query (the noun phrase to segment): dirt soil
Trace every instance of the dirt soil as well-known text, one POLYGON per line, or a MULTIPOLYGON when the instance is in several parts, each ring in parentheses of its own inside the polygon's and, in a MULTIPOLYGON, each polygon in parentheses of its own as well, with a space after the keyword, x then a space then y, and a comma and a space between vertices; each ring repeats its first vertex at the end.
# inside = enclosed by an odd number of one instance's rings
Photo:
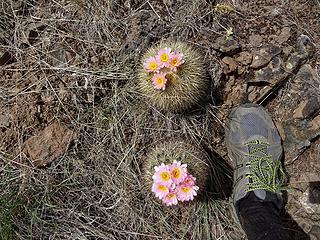
POLYGON ((320 9, 319 0, 247 0, 212 1, 208 0, 165 0, 161 1, 119 0, 102 1, 66 0, 51 1, 41 0, 9 1, 1 0, 0 6, 0 239, 246 239, 244 233, 231 216, 232 163, 227 157, 223 127, 230 110, 242 103, 251 102, 263 105, 271 114, 282 137, 284 149, 284 167, 288 177, 288 189, 282 217, 293 239, 320 240, 320 9), (140 59, 149 47, 165 39, 184 41, 202 54, 211 83, 206 99, 191 112, 178 114, 163 113, 151 106, 136 86, 136 70, 140 65, 140 59), (142 161, 150 148, 164 139, 184 139, 203 148, 211 158, 215 174, 206 195, 191 204, 175 208, 167 208, 155 201, 151 193, 143 190, 142 161))

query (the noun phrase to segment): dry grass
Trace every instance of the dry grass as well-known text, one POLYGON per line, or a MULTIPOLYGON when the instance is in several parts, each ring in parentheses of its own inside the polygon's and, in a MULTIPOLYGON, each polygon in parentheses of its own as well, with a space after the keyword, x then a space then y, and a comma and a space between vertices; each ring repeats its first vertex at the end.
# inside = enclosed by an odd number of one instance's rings
POLYGON ((0 113, 9 116, 7 125, 1 126, 0 155, 0 182, 1 202, 9 196, 13 203, 12 218, 5 219, 1 214, 1 222, 7 219, 8 237, 12 232, 16 239, 228 239, 243 235, 231 219, 230 205, 227 199, 229 189, 224 188, 226 183, 230 187, 230 172, 223 160, 215 156, 212 136, 220 126, 209 117, 215 109, 211 103, 192 113, 176 115, 164 115, 145 102, 135 86, 135 69, 141 55, 150 45, 171 33, 182 40, 190 39, 208 19, 205 14, 212 10, 205 10, 208 5, 205 1, 192 1, 192 9, 181 3, 181 9, 175 13, 168 7, 173 19, 165 22, 159 9, 153 2, 131 1, 104 1, 54 1, 38 3, 30 0, 22 2, 8 1, 2 4, 2 11, 12 18, 9 22, 1 25, 6 35, 1 35, 1 53, 9 53, 10 59, 1 64, 0 93, 0 113), (148 148, 157 142, 159 138, 177 138, 187 139, 194 144, 205 148, 213 163, 218 181, 212 183, 204 196, 193 204, 175 208, 166 208, 154 200, 150 193, 143 190, 141 167, 143 158, 148 148), (45 168, 35 168, 22 151, 23 142, 57 119, 77 131, 79 136, 67 153, 45 168), (146 16, 156 21, 155 29, 148 34, 139 25, 140 19, 147 26, 146 16), (203 20, 197 20, 196 16, 204 16, 203 20), (179 22, 172 21, 180 16, 179 22))
MULTIPOLYGON (((2 188, 6 192, 11 192, 16 189, 19 198, 24 204, 22 214, 14 217, 18 235, 21 240, 32 236, 36 239, 44 239, 48 238, 59 239, 86 239, 92 237, 96 239, 149 239, 153 238, 188 239, 229 239, 233 236, 241 234, 231 219, 230 205, 223 195, 223 182, 211 182, 211 186, 205 195, 195 203, 177 208, 167 208, 155 201, 151 193, 144 190, 141 169, 144 154, 159 138, 174 137, 188 138, 196 144, 205 144, 200 138, 202 134, 193 130, 192 122, 196 116, 164 116, 140 102, 137 94, 131 87, 125 86, 120 89, 115 83, 112 90, 113 96, 105 101, 101 106, 95 108, 97 123, 82 128, 81 137, 68 154, 52 163, 48 168, 40 169, 29 167, 13 167, 8 158, 2 188), (194 135, 193 141, 189 135, 194 135)), ((219 162, 213 162, 216 171, 221 174, 223 170, 219 162)), ((215 181, 223 181, 223 177, 215 176, 215 181)), ((199 121, 205 124, 206 119, 202 117, 199 121)))

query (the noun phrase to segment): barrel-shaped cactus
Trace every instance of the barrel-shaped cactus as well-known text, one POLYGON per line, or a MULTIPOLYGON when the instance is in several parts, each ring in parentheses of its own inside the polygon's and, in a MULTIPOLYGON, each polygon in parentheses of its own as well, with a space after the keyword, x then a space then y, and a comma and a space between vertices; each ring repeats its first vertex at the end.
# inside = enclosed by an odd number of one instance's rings
POLYGON ((207 90, 209 80, 206 73, 204 64, 202 60, 203 58, 197 51, 186 44, 182 42, 163 41, 154 47, 151 47, 142 58, 141 64, 138 70, 138 85, 142 93, 144 93, 151 105, 160 110, 171 112, 181 112, 189 109, 201 101, 207 90))
POLYGON ((143 178, 147 191, 152 191, 162 200, 169 205, 177 204, 177 202, 165 202, 165 195, 174 190, 175 194, 179 194, 179 185, 184 186, 182 185, 187 182, 187 186, 191 186, 190 190, 195 194, 189 192, 184 196, 178 196, 178 200, 185 201, 193 200, 193 197, 197 195, 201 195, 204 191, 210 175, 210 162, 206 153, 199 148, 183 141, 167 141, 158 145, 149 152, 144 160, 143 169, 143 178), (160 179, 160 183, 166 181, 168 183, 160 184, 160 191, 157 191, 156 187, 159 187, 158 179, 162 173, 163 175, 164 181, 160 179), (166 192, 161 192, 161 190, 168 191, 166 192), (180 179, 180 181, 175 181, 180 179))

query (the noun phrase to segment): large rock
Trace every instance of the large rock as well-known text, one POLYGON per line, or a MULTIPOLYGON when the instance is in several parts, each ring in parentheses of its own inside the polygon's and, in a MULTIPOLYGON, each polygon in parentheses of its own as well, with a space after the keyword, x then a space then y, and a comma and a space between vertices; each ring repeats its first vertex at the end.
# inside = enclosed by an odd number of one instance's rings
POLYGON ((253 60, 251 66, 252 68, 257 69, 266 66, 273 58, 281 53, 281 49, 280 47, 275 45, 270 44, 262 47, 255 51, 253 55, 253 60))
POLYGON ((313 45, 308 37, 304 35, 301 35, 297 40, 296 47, 295 45, 295 50, 289 57, 285 65, 286 71, 289 72, 293 72, 303 64, 308 59, 313 55, 315 50, 315 46, 313 45))
POLYGON ((311 146, 312 142, 320 135, 320 119, 319 115, 320 111, 320 95, 319 90, 320 86, 317 77, 316 71, 309 65, 305 63, 290 83, 290 88, 288 88, 281 98, 278 99, 273 103, 275 108, 277 109, 275 118, 279 118, 278 126, 284 134, 283 138, 284 142, 285 156, 285 164, 292 164, 299 156, 302 153, 311 146))
MULTIPOLYGON (((296 46, 293 51, 290 51, 287 61, 283 62, 285 58, 280 57, 281 49, 275 45, 268 45, 263 47, 256 51, 255 51, 251 67, 255 69, 253 78, 248 80, 248 84, 256 87, 248 89, 248 99, 253 102, 257 103, 261 103, 267 100, 271 97, 275 95, 279 88, 285 85, 286 82, 294 77, 294 73, 298 72, 300 67, 314 54, 315 48, 308 37, 302 34, 297 40, 296 46)), ((302 76, 305 71, 301 71, 300 74, 302 76)), ((287 100, 291 103, 290 99, 287 100)))
POLYGON ((264 82, 273 85, 285 79, 289 74, 283 70, 281 58, 277 57, 276 57, 272 59, 272 60, 267 66, 257 71, 255 71, 253 80, 250 80, 250 82, 264 82))
POLYGON ((44 166, 51 162, 57 158, 63 155, 67 150, 71 141, 75 139, 76 136, 74 132, 63 125, 58 123, 53 123, 47 127, 43 130, 37 135, 30 138, 25 142, 24 149, 26 153, 30 156, 32 162, 37 166, 44 166))

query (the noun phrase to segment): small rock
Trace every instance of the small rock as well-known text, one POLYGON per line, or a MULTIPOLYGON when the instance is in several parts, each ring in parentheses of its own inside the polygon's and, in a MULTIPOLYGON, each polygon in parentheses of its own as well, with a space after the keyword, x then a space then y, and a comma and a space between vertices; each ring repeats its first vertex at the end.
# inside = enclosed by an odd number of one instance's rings
POLYGON ((277 42, 281 44, 287 41, 288 41, 291 36, 291 28, 287 27, 284 27, 281 31, 280 35, 275 39, 277 42))
POLYGON ((313 131, 319 130, 320 128, 320 115, 317 116, 309 123, 308 130, 313 131))
POLYGON ((293 118, 297 119, 299 118, 303 118, 304 116, 303 111, 306 106, 308 102, 309 101, 302 101, 294 111, 293 114, 293 118))
POLYGON ((243 65, 247 65, 251 64, 252 60, 252 54, 246 51, 242 52, 241 52, 239 56, 236 58, 236 62, 237 61, 243 65))
POLYGON ((231 54, 233 54, 239 50, 241 46, 240 45, 237 40, 235 40, 232 36, 227 39, 223 36, 219 37, 214 41, 213 46, 214 49, 224 53, 231 54))
POLYGON ((256 47, 261 45, 263 41, 263 38, 259 35, 250 35, 249 38, 249 42, 252 46, 256 46, 256 47))
POLYGON ((11 122, 10 115, 6 114, 2 115, 1 113, 0 118, 0 128, 6 128, 10 126, 10 120, 11 122))
POLYGON ((281 49, 279 46, 273 45, 269 45, 265 46, 254 52, 253 59, 251 66, 251 67, 255 69, 260 68, 266 65, 276 56, 281 53, 281 49))
POLYGON ((73 131, 69 130, 66 126, 58 123, 53 123, 40 132, 39 134, 30 138, 25 142, 25 146, 24 150, 30 157, 33 163, 37 166, 44 166, 56 159, 56 158, 62 156, 66 152, 71 141, 75 139, 76 135, 73 131))
POLYGON ((222 62, 226 64, 227 65, 225 69, 225 73, 229 73, 234 72, 237 70, 237 63, 233 58, 229 57, 224 57, 222 60, 222 62))
POLYGON ((287 77, 288 75, 282 68, 282 62, 280 58, 278 57, 276 57, 272 59, 272 60, 267 66, 257 71, 255 71, 253 80, 250 80, 250 82, 265 82, 271 84, 275 84, 281 81, 287 77))

